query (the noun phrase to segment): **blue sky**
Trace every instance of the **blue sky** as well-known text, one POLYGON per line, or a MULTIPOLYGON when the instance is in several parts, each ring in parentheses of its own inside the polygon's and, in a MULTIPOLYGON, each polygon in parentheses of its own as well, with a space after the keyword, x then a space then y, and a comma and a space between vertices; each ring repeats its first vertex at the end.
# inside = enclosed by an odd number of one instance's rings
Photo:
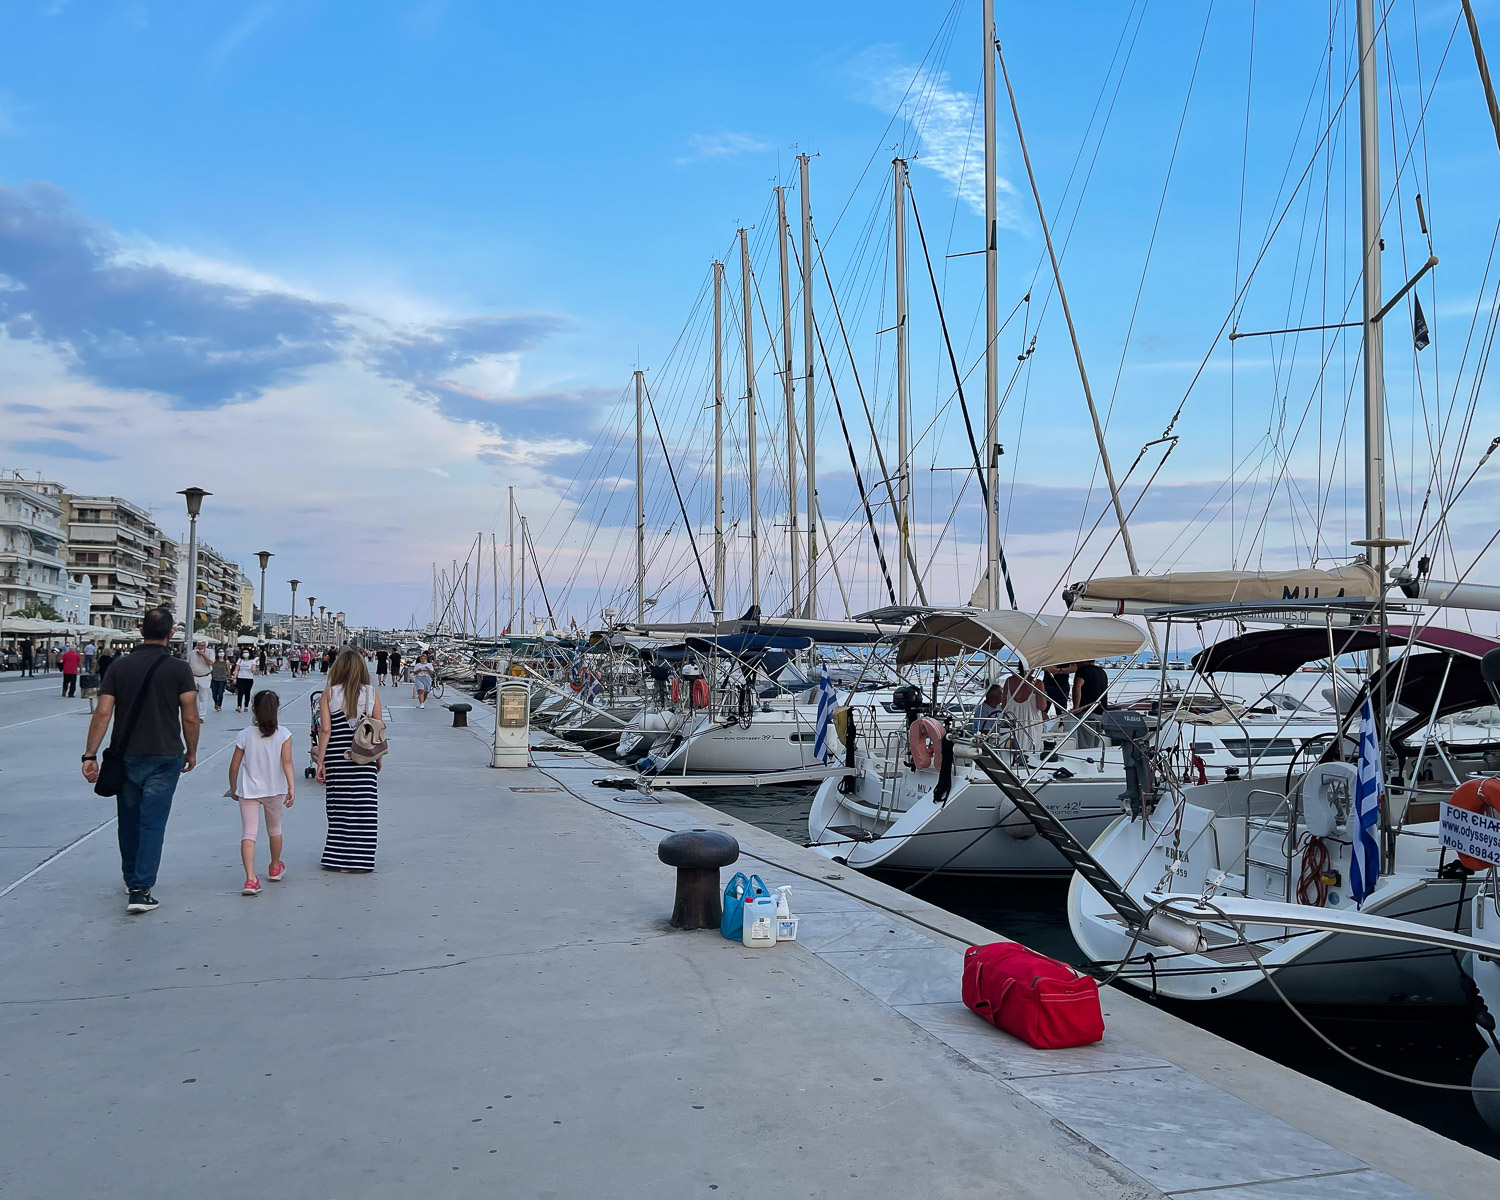
MULTIPOLYGON (((905 153, 963 371, 978 362, 980 258, 944 258, 978 248, 978 3, 769 5, 749 13, 689 4, 552 8, 458 0, 160 3, 149 0, 10 0, 0 62, 0 313, 0 463, 153 504, 172 528, 179 486, 210 488, 204 536, 245 560, 259 547, 356 617, 395 623, 428 615, 430 561, 462 558, 477 529, 504 531, 505 485, 516 485, 558 600, 582 620, 628 585, 634 502, 625 388, 637 363, 647 370, 693 525, 707 520, 703 280, 740 225, 750 225, 761 300, 777 320, 769 189, 794 182, 795 153, 812 152, 814 216, 881 441, 892 449, 888 160, 905 153)), ((1317 4, 1156 2, 1005 7, 999 21, 1039 183, 1065 251, 1064 277, 1120 471, 1162 430, 1208 354, 1175 433, 1183 436, 1134 516, 1144 567, 1329 562, 1359 533, 1358 457, 1339 439, 1358 338, 1260 339, 1212 348, 1236 290, 1285 207, 1238 318, 1242 329, 1337 321, 1357 279, 1356 152, 1345 106, 1353 12, 1317 4)), ((1441 266, 1419 291, 1436 344, 1417 359, 1399 325, 1388 331, 1393 520, 1410 522, 1429 484, 1421 408, 1464 416, 1478 352, 1464 360, 1492 236, 1500 162, 1455 4, 1404 1, 1384 18, 1395 103, 1383 103, 1388 294, 1426 257, 1412 194, 1422 190, 1441 266)), ((1001 312, 1034 295, 1004 336, 1003 384, 1033 332, 1037 350, 1018 372, 999 429, 1006 451, 1001 519, 1023 601, 1054 606, 1057 583, 1125 563, 1103 535, 1078 545, 1101 511, 1095 453, 1065 327, 1041 266, 1041 237, 1002 92, 1001 312)), ((974 582, 980 510, 956 471, 969 454, 913 229, 912 423, 927 434, 912 457, 918 550, 934 600, 965 599, 974 582)), ((818 443, 822 502, 846 578, 823 578, 824 610, 879 602, 883 595, 824 378, 818 443)), ((670 481, 653 449, 647 493, 654 535, 652 593, 686 616, 698 585, 670 481)), ((778 377, 761 363, 763 543, 773 561, 785 515, 778 377)), ((819 316, 866 482, 879 475, 831 304, 820 292, 819 316)), ((1456 513, 1449 567, 1465 571, 1490 531, 1481 505, 1456 513)), ((1471 444, 1444 443, 1466 472, 1492 431, 1494 408, 1481 383, 1471 444)), ((731 518, 744 533, 741 441, 730 446, 731 518)), ((735 430, 743 382, 731 344, 729 391, 735 430)), ((731 572, 744 599, 744 545, 736 536, 731 572)), ((786 590, 784 564, 774 560, 768 607, 786 590)), ((1500 9, 1479 5, 1481 28, 1500 31, 1500 9)), ((970 405, 982 407, 981 369, 965 383, 970 405)))

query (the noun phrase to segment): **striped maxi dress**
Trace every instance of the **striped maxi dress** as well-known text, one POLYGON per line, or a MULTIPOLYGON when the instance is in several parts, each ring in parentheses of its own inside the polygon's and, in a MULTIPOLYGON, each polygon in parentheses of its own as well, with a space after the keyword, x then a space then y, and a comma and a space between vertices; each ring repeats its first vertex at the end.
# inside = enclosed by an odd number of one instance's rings
MULTIPOLYGON (((327 835, 321 861, 324 867, 365 871, 374 870, 377 841, 378 812, 377 763, 357 764, 343 756, 353 741, 353 726, 344 713, 339 689, 332 687, 329 691, 330 725, 329 743, 324 758, 326 782, 327 835)), ((369 711, 373 704, 363 696, 359 712, 369 711)))

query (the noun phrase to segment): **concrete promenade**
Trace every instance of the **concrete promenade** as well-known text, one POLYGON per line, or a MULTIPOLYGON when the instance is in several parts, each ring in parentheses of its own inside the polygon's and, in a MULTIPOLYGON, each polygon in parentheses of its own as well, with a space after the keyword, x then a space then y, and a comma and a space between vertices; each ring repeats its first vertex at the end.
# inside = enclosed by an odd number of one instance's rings
MULTIPOLYGON (((229 746, 247 718, 210 714, 195 771, 178 788, 153 915, 126 917, 109 801, 94 797, 77 772, 87 705, 59 697, 60 680, 0 679, 0 1197, 193 1197, 268 1194, 294 1198, 507 1197, 1149 1197, 1168 1194, 1230 1200, 1470 1198, 1495 1195, 1495 1161, 1280 1067, 1114 991, 1106 994, 1107 1039, 1081 1051, 1038 1053, 981 1023, 958 1004, 960 950, 990 933, 682 797, 654 803, 592 786, 609 768, 536 735, 533 769, 489 770, 486 708, 466 733, 439 707, 413 711, 409 687, 385 689, 393 751, 382 775, 379 869, 367 877, 321 872, 322 788, 304 780, 286 823, 288 879, 253 900, 239 896, 238 811, 224 796, 229 746), (733 831, 767 884, 791 883, 803 941, 764 952, 665 928, 674 880, 654 854, 663 830, 710 823, 733 831)), ((316 674, 307 682, 272 676, 301 765, 316 674)))

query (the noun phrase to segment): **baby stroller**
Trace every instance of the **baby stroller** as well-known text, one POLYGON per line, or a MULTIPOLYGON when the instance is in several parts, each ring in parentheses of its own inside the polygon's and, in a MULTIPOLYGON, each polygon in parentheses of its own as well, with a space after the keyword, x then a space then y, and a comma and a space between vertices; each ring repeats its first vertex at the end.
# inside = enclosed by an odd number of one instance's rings
POLYGON ((312 693, 309 699, 311 712, 310 728, 309 764, 304 770, 304 778, 309 779, 315 778, 317 771, 317 753, 320 719, 320 702, 323 690, 317 690, 312 693))

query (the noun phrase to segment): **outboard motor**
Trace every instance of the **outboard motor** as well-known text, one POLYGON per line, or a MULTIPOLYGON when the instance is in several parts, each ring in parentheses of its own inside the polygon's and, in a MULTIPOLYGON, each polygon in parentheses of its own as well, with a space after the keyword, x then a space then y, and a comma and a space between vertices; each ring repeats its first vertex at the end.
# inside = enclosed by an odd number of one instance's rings
POLYGON ((922 690, 917 684, 907 684, 895 688, 892 693, 892 706, 904 714, 908 726, 926 710, 922 690))
POLYGON ((1145 746, 1147 727, 1144 715, 1133 710, 1112 708, 1100 711, 1096 717, 1101 734, 1114 746, 1121 748, 1127 787, 1121 797, 1127 801, 1132 817, 1140 818, 1145 808, 1149 775, 1145 746))

